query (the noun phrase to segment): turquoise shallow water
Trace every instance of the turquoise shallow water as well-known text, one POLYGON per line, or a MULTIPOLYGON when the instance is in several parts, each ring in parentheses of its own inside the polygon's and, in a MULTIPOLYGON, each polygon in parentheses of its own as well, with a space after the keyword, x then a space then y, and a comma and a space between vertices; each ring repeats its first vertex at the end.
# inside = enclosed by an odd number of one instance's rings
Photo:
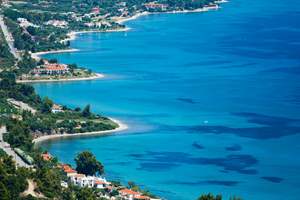
POLYGON ((225 196, 238 195, 248 199, 277 199, 296 200, 300 199, 300 140, 300 81, 300 6, 297 0, 284 1, 280 0, 267 1, 263 0, 236 0, 223 5, 221 10, 215 12, 184 14, 167 14, 146 16, 126 24, 133 29, 125 33, 102 33, 82 34, 72 43, 72 47, 80 49, 80 52, 46 55, 47 58, 58 58, 61 62, 78 64, 107 75, 105 79, 90 81, 62 83, 46 83, 34 85, 40 95, 52 97, 57 102, 73 107, 91 104, 93 111, 121 119, 129 125, 130 129, 123 133, 105 137, 86 138, 49 142, 42 145, 63 161, 73 163, 73 157, 82 150, 90 150, 104 163, 108 177, 126 182, 133 181, 159 195, 170 200, 194 200, 199 194, 208 192, 221 193, 225 196))

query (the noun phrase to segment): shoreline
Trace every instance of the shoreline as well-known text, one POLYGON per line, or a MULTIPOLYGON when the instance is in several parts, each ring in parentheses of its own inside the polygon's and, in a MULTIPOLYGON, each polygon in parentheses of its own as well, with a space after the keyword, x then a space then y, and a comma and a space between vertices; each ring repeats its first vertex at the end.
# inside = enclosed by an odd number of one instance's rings
POLYGON ((31 57, 36 60, 40 60, 42 55, 49 54, 63 53, 76 52, 80 50, 77 49, 64 49, 60 50, 56 50, 44 51, 33 53, 31 53, 31 57))
MULTIPOLYGON (((126 27, 124 28, 117 29, 105 30, 98 30, 82 31, 72 31, 67 34, 68 38, 61 40, 61 42, 71 41, 76 39, 76 35, 80 34, 89 33, 103 33, 120 32, 126 32, 130 30, 130 28, 126 27)), ((47 54, 46 52, 45 54, 47 54)))
MULTIPOLYGON (((225 0, 219 0, 215 1, 216 4, 216 8, 205 7, 192 10, 166 11, 168 12, 150 12, 146 11, 138 13, 132 16, 123 18, 115 18, 115 22, 121 24, 133 20, 138 19, 139 17, 156 14, 173 14, 188 13, 207 12, 213 10, 217 10, 221 7, 217 4, 227 3, 229 1, 225 0)), ((131 28, 129 27, 124 27, 124 28, 108 30, 101 30, 79 31, 72 31, 67 34, 68 38, 61 40, 61 42, 65 42, 74 40, 78 37, 75 36, 79 34, 92 33, 102 33, 121 32, 125 32, 131 30, 131 28)), ((96 73, 96 76, 89 77, 64 79, 34 80, 19 80, 16 82, 21 83, 25 83, 46 82, 54 82, 75 81, 92 80, 101 78, 105 78, 103 74, 96 73)), ((70 49, 52 50, 33 53, 31 53, 31 57, 36 60, 40 60, 42 55, 50 54, 67 53, 81 51, 78 49, 74 49, 72 48, 70 49)))
POLYGON ((105 75, 104 74, 96 73, 95 74, 95 75, 88 77, 71 78, 52 79, 48 79, 32 80, 16 80, 17 83, 32 83, 49 82, 61 82, 76 81, 93 80, 97 79, 101 79, 105 77, 105 75))
MULTIPOLYGON (((62 139, 69 138, 78 137, 102 136, 126 130, 129 128, 127 125, 116 119, 110 118, 113 121, 118 124, 117 128, 110 130, 90 132, 83 133, 65 134, 61 134, 47 135, 41 136, 33 140, 34 145, 36 145, 49 140, 62 139)), ((131 20, 134 20, 140 17, 155 14, 170 14, 189 13, 206 12, 214 10, 217 10, 221 7, 218 5, 214 8, 205 7, 193 10, 170 11, 168 12, 151 12, 145 11, 141 13, 137 13, 133 16, 122 18, 116 18, 115 21, 117 23, 122 24, 131 20)), ((89 33, 95 33, 100 32, 98 33, 113 32, 123 32, 128 31, 132 28, 126 27, 121 29, 102 31, 93 30, 89 31, 85 31, 71 32, 67 34, 69 38, 62 40, 62 42, 71 41, 76 39, 76 35, 80 34, 89 33)), ((57 53, 63 53, 80 51, 77 49, 64 49, 66 50, 49 51, 39 52, 31 54, 34 58, 40 59, 41 55, 57 53)), ((54 82, 65 81, 73 81, 70 79, 60 79, 58 80, 25 80, 22 82, 51 82, 56 81, 54 82)), ((229 2, 226 0, 218 0, 214 2, 218 4, 229 2)), ((74 80, 90 80, 94 78, 90 77, 88 78, 80 78, 74 80)), ((102 78, 105 76, 102 74, 96 74, 99 76, 96 78, 102 78)))
POLYGON ((118 120, 113 118, 108 118, 111 120, 117 124, 118 124, 118 127, 114 129, 110 130, 98 131, 81 133, 67 134, 61 134, 47 135, 41 136, 32 140, 32 142, 35 144, 33 145, 37 145, 43 142, 50 140, 63 139, 67 138, 78 137, 82 136, 83 137, 98 136, 102 136, 110 134, 127 130, 129 128, 128 125, 118 120))
POLYGON ((226 3, 230 1, 227 0, 218 0, 214 2, 218 5, 215 8, 205 7, 192 10, 178 10, 162 12, 150 12, 146 11, 138 13, 135 14, 135 15, 128 17, 120 18, 122 17, 116 18, 115 22, 121 24, 122 24, 125 22, 126 22, 137 19, 138 18, 144 16, 158 14, 172 14, 189 13, 195 13, 206 12, 220 9, 220 7, 218 4, 226 3))

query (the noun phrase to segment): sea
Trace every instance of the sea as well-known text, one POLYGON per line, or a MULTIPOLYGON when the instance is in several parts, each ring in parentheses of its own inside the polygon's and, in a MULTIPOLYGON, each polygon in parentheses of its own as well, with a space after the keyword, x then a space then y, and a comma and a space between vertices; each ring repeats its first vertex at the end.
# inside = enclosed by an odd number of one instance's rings
POLYGON ((125 184, 129 181, 133 181, 142 188, 168 200, 196 200, 202 193, 222 194, 225 200, 235 196, 248 200, 300 200, 300 27, 300 4, 298 0, 233 0, 222 5, 220 9, 208 12, 175 14, 155 14, 141 17, 125 23, 131 29, 126 32, 102 33, 88 33, 77 35, 77 39, 71 42, 71 47, 80 50, 76 52, 43 55, 48 59, 54 58, 63 63, 74 63, 105 75, 104 79, 72 82, 40 83, 33 85, 42 97, 48 96, 58 103, 74 108, 90 104, 93 112, 118 119, 130 126, 128 130, 107 136, 66 139, 45 142, 41 146, 62 161, 74 165, 74 158, 80 151, 90 150, 105 167, 105 175, 108 179, 120 181, 125 184))

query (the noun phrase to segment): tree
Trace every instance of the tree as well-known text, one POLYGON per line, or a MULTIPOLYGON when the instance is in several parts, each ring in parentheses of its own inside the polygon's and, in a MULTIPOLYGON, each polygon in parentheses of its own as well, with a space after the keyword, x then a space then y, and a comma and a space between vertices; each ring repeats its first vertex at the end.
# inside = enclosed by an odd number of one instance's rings
POLYGON ((80 188, 80 190, 76 192, 77 199, 84 200, 96 200, 97 198, 97 196, 96 196, 91 188, 83 187, 85 188, 80 188))
POLYGON ((218 195, 214 196, 213 194, 209 193, 210 194, 205 194, 200 196, 198 199, 199 200, 222 200, 222 196, 220 195, 218 195))
POLYGON ((82 114, 82 116, 85 117, 89 117, 91 114, 90 109, 90 105, 89 104, 83 109, 82 114))
POLYGON ((88 175, 104 174, 104 168, 102 164, 98 161, 97 161, 95 156, 90 152, 89 151, 85 151, 80 153, 76 156, 75 161, 77 166, 76 169, 79 173, 82 173, 88 175))
POLYGON ((74 110, 74 111, 79 112, 81 111, 81 108, 80 107, 76 107, 74 110))
POLYGON ((47 97, 45 97, 42 104, 41 111, 43 113, 50 113, 51 111, 52 105, 53 107, 53 102, 47 97))
POLYGON ((1 181, 0 183, 0 199, 3 200, 9 200, 10 198, 9 197, 9 193, 7 189, 3 183, 1 181))

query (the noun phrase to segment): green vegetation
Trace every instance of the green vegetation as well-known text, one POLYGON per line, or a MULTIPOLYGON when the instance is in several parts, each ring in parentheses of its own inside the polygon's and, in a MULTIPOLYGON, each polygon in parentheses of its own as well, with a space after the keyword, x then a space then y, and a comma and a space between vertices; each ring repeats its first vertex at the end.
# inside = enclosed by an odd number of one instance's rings
POLYGON ((5 154, 1 153, 0 156, 0 199, 2 200, 6 200, 17 199, 15 200, 23 199, 18 195, 22 192, 27 188, 27 184, 26 180, 29 176, 30 173, 29 173, 27 169, 21 168, 17 168, 16 170, 15 164, 12 159, 12 158, 8 156, 5 154))
POLYGON ((48 98, 41 99, 34 91, 33 86, 22 84, 17 84, 15 81, 15 75, 10 72, 4 72, 1 74, 0 89, 0 112, 1 110, 0 120, 1 124, 5 124, 9 133, 4 135, 5 140, 14 147, 16 147, 30 153, 33 148, 32 139, 42 135, 61 134, 65 133, 68 134, 89 132, 96 131, 110 130, 116 128, 117 124, 113 122, 109 119, 100 115, 91 113, 89 104, 82 112, 70 109, 62 106, 60 111, 53 114, 52 109, 54 103, 48 98), (13 99, 16 101, 22 102, 26 104, 36 111, 35 113, 17 108, 10 103, 7 99, 13 99))
POLYGON ((9 48, 4 38, 4 36, 2 31, 0 28, 0 70, 8 68, 14 65, 15 60, 12 54, 10 53, 9 48))
POLYGON ((86 151, 84 151, 76 156, 75 161, 77 166, 76 168, 77 172, 87 175, 100 175, 104 173, 104 168, 102 164, 98 161, 97 161, 95 156, 90 152, 86 151))
POLYGON ((15 39, 15 46, 20 50, 25 50, 35 52, 69 48, 68 47, 70 43, 67 41, 61 42, 67 38, 67 33, 71 31, 88 31, 92 30, 101 31, 113 30, 123 28, 125 26, 115 22, 115 17, 129 17, 145 11, 152 12, 162 12, 198 9, 216 1, 214 0, 159 0, 155 1, 145 0, 111 0, 107 1, 91 0, 77 0, 67 1, 53 0, 49 1, 37 0, 25 0, 21 2, 10 2, 10 7, 5 7, 4 12, 5 20, 15 39), (155 2, 156 6, 145 6, 151 2, 155 2))
MULTIPOLYGON (((222 200, 222 196, 220 194, 215 196, 216 195, 214 195, 210 193, 208 194, 204 194, 200 196, 197 200, 222 200)), ((232 197, 228 200, 242 200, 241 198, 237 197, 233 196, 235 197, 232 197)))

